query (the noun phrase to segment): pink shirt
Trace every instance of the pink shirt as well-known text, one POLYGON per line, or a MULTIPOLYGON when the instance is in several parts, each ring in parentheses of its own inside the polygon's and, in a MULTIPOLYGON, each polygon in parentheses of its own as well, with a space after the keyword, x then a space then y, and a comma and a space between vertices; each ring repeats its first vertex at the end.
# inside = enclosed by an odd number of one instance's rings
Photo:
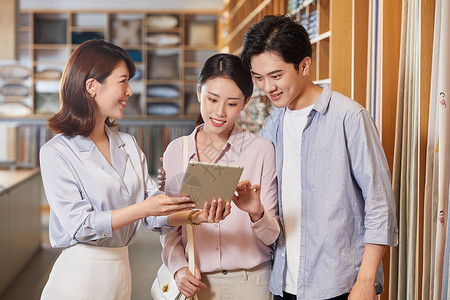
MULTIPOLYGON (((217 224, 210 224, 206 223, 194 227, 195 259, 197 267, 203 272, 210 272, 222 270, 250 269, 272 259, 273 245, 280 232, 277 214, 277 187, 275 165, 274 147, 270 142, 235 125, 228 141, 215 161, 216 163, 238 165, 244 166, 240 181, 248 179, 252 184, 261 184, 261 200, 265 210, 262 218, 255 223, 251 222, 249 215, 232 204, 231 213, 226 219, 217 224)), ((161 242, 163 246, 163 260, 173 274, 182 267, 188 267, 187 235, 185 226, 180 226, 169 232, 165 232, 161 237, 161 242)), ((178 138, 169 144, 164 154, 164 168, 166 172, 166 194, 171 195, 177 195, 183 176, 182 138, 178 138)), ((199 125, 189 136, 189 160, 198 161, 195 143, 196 132, 203 129, 203 125, 199 125)))

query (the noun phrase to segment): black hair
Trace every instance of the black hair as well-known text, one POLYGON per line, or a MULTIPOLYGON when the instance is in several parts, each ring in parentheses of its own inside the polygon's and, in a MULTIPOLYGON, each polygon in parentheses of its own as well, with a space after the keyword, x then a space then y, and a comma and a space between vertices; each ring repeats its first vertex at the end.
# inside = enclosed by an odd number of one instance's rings
POLYGON ((250 71, 247 65, 244 64, 237 56, 224 53, 220 53, 212 56, 205 62, 198 79, 198 84, 200 89, 208 80, 219 77, 228 78, 235 82, 235 83, 242 92, 246 103, 248 101, 253 92, 253 83, 250 71))
POLYGON ((250 61, 253 55, 258 55, 265 52, 272 52, 279 55, 286 63, 293 63, 296 70, 299 70, 299 64, 304 58, 312 56, 312 48, 308 34, 304 27, 296 22, 286 15, 277 16, 273 15, 267 15, 260 21, 253 24, 244 36, 243 47, 241 58, 251 69, 250 61))

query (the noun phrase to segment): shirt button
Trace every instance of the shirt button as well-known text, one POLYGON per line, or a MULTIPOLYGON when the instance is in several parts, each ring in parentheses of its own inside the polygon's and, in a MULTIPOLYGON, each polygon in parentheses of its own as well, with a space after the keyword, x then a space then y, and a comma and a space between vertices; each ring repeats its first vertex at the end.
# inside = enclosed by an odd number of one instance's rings
POLYGON ((227 275, 227 270, 224 270, 222 271, 223 275, 227 275))
POLYGON ((107 235, 107 233, 105 231, 103 234, 103 237, 106 237, 107 235))

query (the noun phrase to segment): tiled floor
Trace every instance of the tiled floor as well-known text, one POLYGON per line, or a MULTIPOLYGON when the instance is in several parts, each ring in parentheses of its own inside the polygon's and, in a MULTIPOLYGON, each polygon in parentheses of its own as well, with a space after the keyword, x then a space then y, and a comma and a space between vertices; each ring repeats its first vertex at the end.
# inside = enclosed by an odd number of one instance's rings
MULTIPOLYGON (((161 247, 158 234, 149 230, 142 226, 134 242, 129 248, 129 252, 132 276, 132 300, 151 300, 150 289, 158 269, 161 264, 161 247)), ((0 297, 0 300, 35 300, 39 299, 42 290, 46 282, 52 266, 60 251, 51 248, 46 241, 46 233, 45 228, 46 224, 43 224, 43 237, 44 241, 40 251, 38 251, 31 261, 23 271, 0 297)))

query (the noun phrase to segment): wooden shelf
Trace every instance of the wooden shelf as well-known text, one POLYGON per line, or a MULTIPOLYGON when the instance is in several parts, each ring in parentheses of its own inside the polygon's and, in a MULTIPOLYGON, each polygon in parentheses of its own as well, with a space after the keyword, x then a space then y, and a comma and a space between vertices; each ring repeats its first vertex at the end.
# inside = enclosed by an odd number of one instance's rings
POLYGON ((185 68, 201 68, 203 65, 203 63, 199 62, 185 62, 184 65, 185 68))
POLYGON ((38 50, 55 50, 66 49, 68 48, 68 44, 33 44, 32 47, 33 49, 38 50))
POLYGON ((79 27, 73 26, 68 29, 72 32, 104 32, 107 30, 103 27, 79 27))
POLYGON ((147 27, 147 32, 150 33, 181 33, 182 31, 182 29, 178 27, 176 28, 163 28, 151 27, 147 27))
POLYGON ((66 62, 67 61, 59 61, 61 62, 53 61, 33 61, 33 66, 65 66, 66 62))
POLYGON ((265 15, 273 14, 274 15, 287 14, 287 0, 263 0, 259 1, 249 0, 230 0, 225 2, 220 17, 221 15, 219 26, 219 49, 233 54, 240 55, 243 38, 245 33, 253 23, 259 21, 265 15))
POLYGON ((178 79, 147 79, 145 82, 148 84, 181 84, 185 81, 178 79))
MULTIPOLYGON (((54 89, 53 84, 59 80, 35 78, 35 73, 49 69, 63 70, 71 52, 85 40, 95 37, 97 33, 126 50, 134 61, 141 76, 139 80, 131 81, 133 92, 139 102, 133 109, 142 112, 136 117, 146 118, 147 104, 156 102, 177 104, 179 111, 176 117, 183 118, 187 108, 185 89, 185 84, 191 85, 193 81, 184 79, 186 75, 191 80, 200 69, 209 55, 217 52, 218 48, 217 41, 218 11, 182 11, 177 12, 161 10, 135 11, 124 11, 72 10, 21 10, 20 32, 24 32, 19 47, 28 56, 23 64, 30 66, 32 99, 33 106, 31 110, 36 111, 38 94, 35 85, 39 84, 45 91, 47 86, 51 86, 50 90, 54 89), (147 88, 155 85, 176 89, 179 97, 169 99, 163 98, 152 98, 147 96, 147 88), (180 44, 160 46, 147 43, 147 37, 152 34, 159 34, 178 35, 180 44), (153 16, 163 17, 167 16, 175 16, 178 20, 178 24, 173 27, 162 28, 149 25, 149 18, 153 16), (198 36, 189 36, 196 33, 192 26, 200 24, 210 26, 212 31, 210 42, 201 43, 198 36), (138 31, 130 30, 128 36, 126 27, 119 32, 116 26, 126 22, 138 31), (163 61, 173 51, 176 58, 167 58, 167 64, 163 61), (195 45, 191 45, 189 39, 195 37, 195 45), (167 71, 160 71, 163 67, 172 68, 167 71), (46 28, 53 28, 50 35, 46 28), (51 26, 53 20, 58 26, 51 26), (187 67, 192 69, 185 74, 187 67), (173 80, 171 75, 166 74, 173 72, 173 80), (53 43, 59 39, 60 43, 53 43), (131 39, 129 43, 124 42, 131 39), (170 79, 160 79, 166 77, 170 79)), ((206 36, 199 36, 207 41, 206 36)), ((60 107, 54 106, 55 111, 60 107)))
POLYGON ((147 103, 180 103, 178 102, 182 99, 176 98, 170 98, 152 97, 148 97, 147 99, 147 103))
POLYGON ((190 45, 185 45, 184 48, 184 50, 216 50, 217 52, 217 45, 198 45, 194 46, 190 45))
POLYGON ((332 50, 330 44, 330 40, 332 37, 332 32, 330 29, 330 4, 331 0, 315 0, 317 1, 306 0, 297 8, 293 9, 290 13, 290 15, 303 25, 309 34, 314 37, 310 39, 312 46, 312 63, 309 74, 312 81, 318 84, 325 83, 332 83, 332 78, 330 77, 331 69, 330 54, 332 50))
POLYGON ((311 44, 314 44, 320 42, 322 40, 324 40, 330 37, 331 37, 331 31, 328 31, 310 40, 311 44))

